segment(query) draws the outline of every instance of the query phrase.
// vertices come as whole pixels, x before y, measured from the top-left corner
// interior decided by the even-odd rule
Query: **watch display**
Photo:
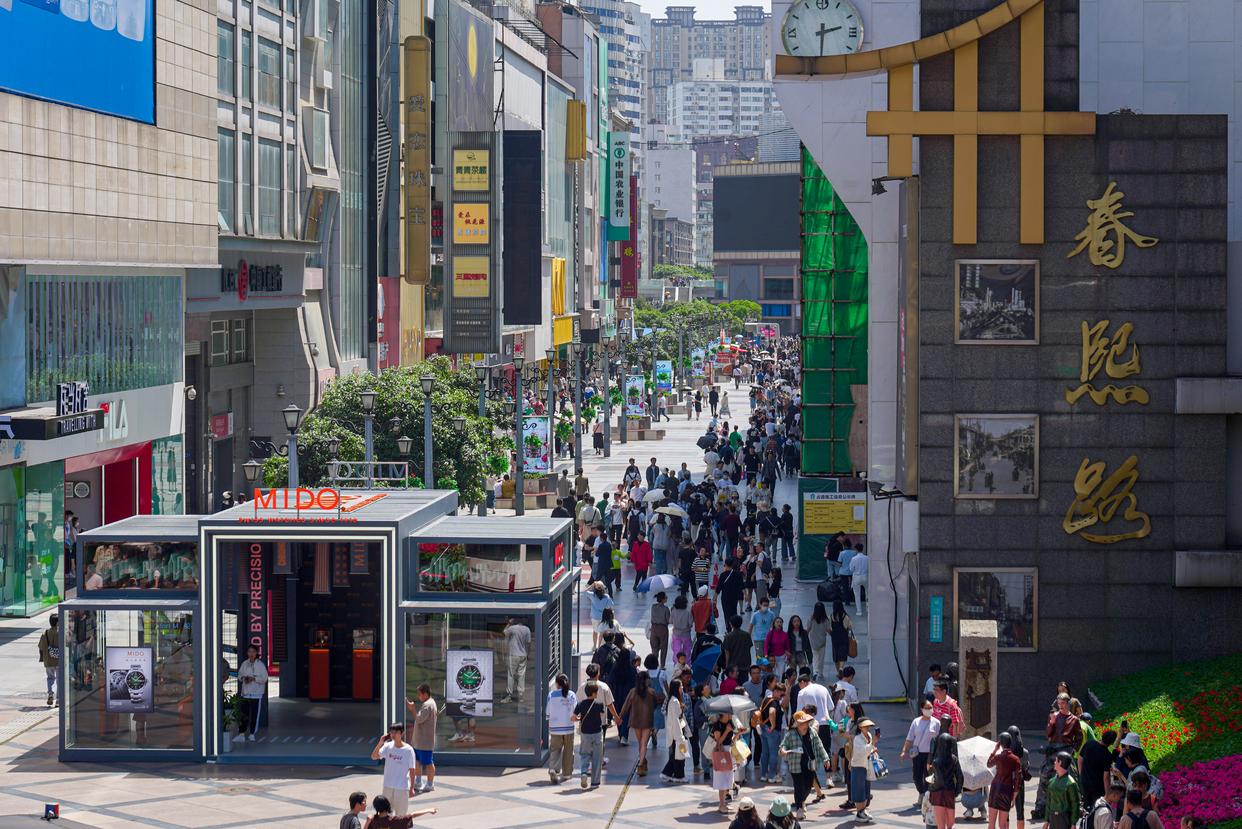
[[[151,647],[105,647],[105,656],[107,683],[106,710],[111,713],[124,714],[145,714],[154,713],[154,653]]]
[[[494,675],[493,654],[489,650],[453,649],[446,652],[447,661],[445,700],[453,716],[488,717],[493,716],[493,691]]]

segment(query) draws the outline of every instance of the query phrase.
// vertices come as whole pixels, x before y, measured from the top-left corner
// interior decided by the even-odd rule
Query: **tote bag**
[[[723,772],[728,772],[732,771],[734,764],[734,759],[729,750],[723,749],[718,749],[712,753],[712,766],[714,771]]]

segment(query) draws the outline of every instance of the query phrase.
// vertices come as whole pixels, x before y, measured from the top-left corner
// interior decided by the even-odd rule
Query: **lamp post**
[[[476,377],[479,381],[479,415],[481,419],[486,417],[485,399],[486,397],[486,382],[489,371],[488,367],[484,365],[476,365],[474,369]]]
[[[435,386],[435,378],[431,376],[423,376],[420,381],[424,397],[424,489],[434,489],[432,446],[431,396]]]
[[[602,347],[602,372],[603,376],[602,391],[602,402],[604,419],[603,428],[603,457],[610,457],[610,441],[611,437],[610,420],[612,407],[609,386],[610,367],[608,349],[610,341],[608,336],[602,334],[600,340]]]
[[[459,436],[463,433],[466,421],[465,417],[460,415],[453,418],[451,422],[453,430]],[[467,514],[469,514],[469,508],[467,508]],[[484,499],[484,509],[486,502]]]
[[[366,470],[365,480],[367,489],[372,488],[373,436],[373,412],[378,393],[372,389],[367,389],[360,392],[360,399],[364,417],[365,456]]]
[[[619,420],[620,426],[620,441],[623,445],[627,443],[627,402],[628,387],[626,373],[626,345],[629,335],[625,329],[618,329],[617,338],[620,345],[620,388],[622,400],[620,408]]]
[[[574,341],[570,344],[574,366],[573,372],[574,394],[573,432],[575,468],[581,463],[581,431],[582,385],[582,355],[583,343]]]
[[[288,461],[288,487],[295,489],[299,486],[299,476],[297,452],[297,433],[304,411],[292,403],[282,411],[285,424],[289,434],[287,441]]]
[[[522,394],[522,374],[525,363],[524,357],[516,356],[511,359],[515,370],[515,383],[514,410],[516,415],[515,424],[515,442],[516,448],[515,459],[515,515],[524,516],[524,484],[523,480],[524,462],[523,431],[524,401]]]

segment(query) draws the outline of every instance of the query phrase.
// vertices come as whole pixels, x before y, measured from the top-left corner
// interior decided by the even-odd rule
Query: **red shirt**
[[[715,614],[715,607],[711,599],[704,597],[695,601],[691,606],[691,611],[694,621],[695,632],[700,633],[705,630],[708,622]]]
[[[964,720],[958,704],[950,697],[946,696],[945,701],[942,703],[934,699],[932,705],[932,714],[933,718],[937,719],[946,714],[950,716],[953,729],[954,735],[959,732],[960,727],[964,726]]]
[[[741,687],[739,683],[731,677],[727,677],[721,684],[719,692],[721,696],[733,693],[737,688]]]
[[[652,548],[648,542],[642,541],[632,545],[630,549],[630,560],[636,570],[647,570],[653,560]]]

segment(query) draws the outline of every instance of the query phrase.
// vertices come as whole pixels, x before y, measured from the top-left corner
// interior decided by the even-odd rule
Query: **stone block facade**
[[[155,4],[155,125],[151,125],[30,98],[0,92],[0,262],[58,261],[77,264],[216,265],[217,209],[215,115],[216,19],[214,5],[204,0],[171,0]]]

